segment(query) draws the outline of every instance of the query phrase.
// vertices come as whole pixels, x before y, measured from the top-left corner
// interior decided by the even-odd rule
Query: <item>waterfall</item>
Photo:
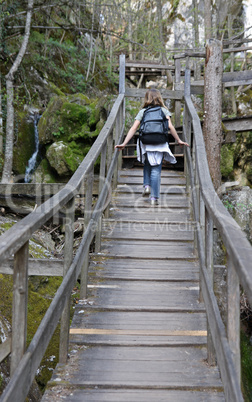
[[[33,171],[35,167],[38,153],[39,149],[39,143],[38,124],[40,117],[40,115],[36,113],[34,113],[31,117],[32,120],[34,125],[34,132],[35,146],[35,150],[28,162],[28,166],[26,168],[24,182],[27,183],[29,182],[31,178],[30,176]]]

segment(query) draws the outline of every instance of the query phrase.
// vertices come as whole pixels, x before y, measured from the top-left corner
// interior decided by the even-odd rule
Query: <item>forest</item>
[[[172,65],[174,55],[187,49],[204,51],[205,40],[210,37],[222,40],[225,47],[233,47],[249,46],[249,4],[240,0],[224,2],[194,1],[189,5],[182,1],[135,1],[131,0],[115,2],[97,0],[86,2],[65,0],[57,2],[28,1],[1,1],[1,19],[0,44],[1,48],[0,81],[0,169],[3,183],[13,180],[12,174],[21,181],[34,150],[34,139],[29,137],[28,132],[33,136],[34,128],[27,115],[32,114],[43,115],[39,123],[39,145],[34,180],[59,181],[61,176],[69,176],[75,171],[80,161],[85,155],[104,122],[111,97],[118,91],[118,56],[123,52],[128,60],[148,60]],[[223,116],[249,115],[251,89],[248,85],[234,92],[234,87],[223,92]],[[251,167],[247,160],[250,156],[246,155],[241,162],[236,155],[242,147],[241,141],[237,141],[237,146],[225,146],[222,151],[224,163],[228,168],[223,168],[224,177],[235,177],[235,170],[241,164],[246,177],[242,184],[251,184]],[[225,54],[224,71],[236,71],[249,69],[251,65],[251,57],[249,52],[242,52],[237,58],[232,54]],[[65,114],[69,114],[69,101],[63,97],[75,96],[80,93],[86,97],[82,102],[83,110],[74,110],[75,101],[70,101],[72,118],[75,123],[75,133],[69,134]],[[54,168],[57,161],[53,162],[49,145],[63,140],[65,167]],[[51,109],[59,108],[58,102],[63,104],[62,115],[57,119],[51,113]],[[168,69],[165,86],[172,87],[174,79]],[[130,85],[141,85],[134,76]],[[202,63],[195,68],[205,69]],[[84,119],[78,121],[79,114]],[[250,143],[250,139],[246,137],[246,142]],[[48,139],[48,131],[52,133]]]
[[[206,41],[210,38],[216,38],[227,52],[223,54],[223,73],[252,70],[252,4],[250,0],[193,0],[189,2],[182,0],[14,0],[0,0],[0,174],[2,183],[66,183],[78,167],[99,134],[107,118],[119,89],[119,55],[124,53],[128,62],[153,63],[174,66],[174,56],[186,52],[204,53]],[[241,197],[224,191],[222,195],[224,204],[241,225],[251,242],[252,238],[251,216],[252,211],[252,131],[236,132],[235,140],[227,141],[230,134],[223,120],[220,161],[221,180],[226,190],[230,184],[230,190],[235,188]],[[251,116],[252,105],[252,84],[222,87],[222,119]],[[251,344],[251,328],[252,312],[247,303],[246,296],[242,294],[241,307],[243,324],[244,388],[248,394],[252,389]],[[31,303],[39,304],[43,312],[58,287],[59,278],[54,280],[42,278],[30,282]],[[140,88],[146,85],[174,89],[175,76],[172,69],[167,69],[163,77],[131,75],[126,79],[126,86],[133,88]],[[35,394],[43,391],[57,360],[49,363],[49,356],[56,356],[56,337],[52,342],[36,379]],[[1,293],[8,295],[0,301],[0,338],[2,343],[12,312],[5,310],[8,296],[11,292],[11,284],[0,275]],[[130,99],[126,105],[126,127],[130,126],[142,101]],[[198,80],[203,79],[205,68],[205,60],[191,57],[191,67]],[[192,99],[203,124],[204,118],[204,95],[196,94]],[[4,385],[9,373],[8,365],[1,364],[0,387]],[[1,233],[10,227],[13,223],[1,221]],[[29,340],[34,335],[33,326],[27,329]],[[35,247],[32,252],[34,256],[42,252]],[[3,217],[8,211],[3,206],[1,210]],[[174,114],[174,102],[169,105]],[[31,305],[29,314],[35,314]]]

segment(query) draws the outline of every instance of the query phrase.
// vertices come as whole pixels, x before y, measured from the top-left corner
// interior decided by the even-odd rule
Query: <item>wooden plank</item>
[[[43,402],[56,402],[58,397],[54,395],[56,393],[62,395],[63,393],[68,402],[92,402],[151,402],[155,401],[162,402],[172,402],[176,401],[183,402],[225,402],[225,398],[223,392],[211,390],[212,391],[200,391],[198,390],[194,391],[186,390],[188,391],[170,390],[153,390],[121,389],[83,389],[73,388],[69,389],[65,386],[59,385],[51,389],[47,389],[42,399]]]
[[[131,330],[111,329],[89,328],[70,328],[70,334],[77,335],[115,335],[142,336],[152,336],[156,337],[173,336],[181,337],[182,336],[207,336],[207,331],[191,330],[184,331],[180,331],[172,330],[174,331],[164,330],[152,330],[148,329],[144,330]]]
[[[159,240],[166,241],[172,240],[187,241],[194,241],[194,232],[193,228],[179,227],[179,225],[175,225],[159,226],[152,223],[145,226],[145,230],[143,232],[143,225],[138,222],[134,223],[118,222],[111,223],[107,222],[108,223],[104,223],[103,230],[103,238],[116,239],[127,239],[150,240],[155,241]]]
[[[118,220],[121,222],[127,221],[131,222],[135,222],[139,221],[143,222],[143,231],[146,222],[147,225],[151,222],[162,225],[167,225],[175,223],[187,223],[189,227],[191,223],[190,220],[190,214],[187,209],[176,212],[170,211],[169,208],[164,208],[162,213],[162,206],[158,206],[154,207],[151,206],[147,209],[135,211],[129,212],[131,211],[120,210],[118,207],[111,210],[110,213],[111,218]]]
[[[141,185],[134,184],[130,185],[118,184],[117,188],[115,193],[134,193],[136,194],[141,193],[142,195],[143,190],[143,186]],[[160,194],[186,194],[186,190],[185,186],[181,185],[172,185],[166,186],[161,184],[160,190]]]
[[[197,313],[168,313],[170,314],[159,312],[161,313],[139,312],[124,312],[102,311],[94,310],[94,311],[86,310],[81,314],[75,314],[70,328],[103,328],[105,327],[110,329],[133,330],[139,329],[143,331],[153,329],[161,328],[167,331],[176,331],[178,328],[184,331],[191,331],[196,329],[200,331],[206,331],[206,318],[205,313],[195,312]],[[144,337],[147,334],[143,334]]]
[[[150,69],[167,70],[174,70],[175,68],[175,66],[173,65],[165,65],[154,63],[146,62],[148,63],[138,62],[131,62],[127,61],[125,64],[125,67],[134,68],[145,68]]]
[[[64,188],[65,184],[59,183],[14,183],[6,184],[0,183],[0,197],[17,196],[27,196],[37,199],[35,200],[40,200],[44,198],[46,199],[56,194]],[[96,196],[98,193],[98,187],[99,177],[97,174],[94,179],[94,187],[93,192]]]
[[[154,260],[128,259],[112,258],[114,259],[105,258],[101,255],[93,255],[90,267],[90,271],[96,279],[101,278],[105,279],[107,278],[114,279],[129,280],[160,281],[160,282],[167,281],[199,281],[199,263],[192,260]]]
[[[134,312],[102,311],[90,310],[85,308],[85,313],[75,314],[72,323],[70,334],[71,343],[95,345],[102,344],[110,345],[147,346],[202,345],[206,345],[206,321],[205,314],[200,312],[192,313],[163,313],[157,312],[153,313],[147,312]]]
[[[28,276],[34,276],[32,275],[41,276],[63,276],[63,260],[55,259],[29,259],[28,268]],[[13,269],[14,261],[15,260],[11,259],[3,263],[0,267],[0,273],[3,274],[13,274]]]
[[[185,178],[183,177],[161,177],[161,184],[166,185],[185,185]],[[118,181],[118,185],[122,183],[128,185],[139,184],[143,184],[143,180],[141,177],[123,176],[124,177],[119,177]]]
[[[122,194],[117,194],[113,199],[111,206],[117,206],[121,208],[144,208],[149,207],[148,197],[142,197],[142,194],[128,193]],[[185,209],[190,207],[190,202],[189,198],[182,194],[163,194],[161,193],[159,201],[161,206],[168,208],[180,208]]]
[[[184,95],[183,96],[183,91],[179,90],[174,91],[172,90],[160,89],[161,94],[164,100],[165,99],[171,99],[182,100]],[[125,96],[128,97],[133,97],[144,98],[146,91],[146,89],[135,89],[127,88],[126,86],[125,92]]]
[[[0,194],[1,196],[16,195],[26,195],[39,198],[43,197],[47,197],[55,194],[64,187],[64,184],[60,183],[51,183],[53,184],[45,183],[15,183],[5,184],[1,183],[0,186]]]
[[[231,131],[233,130],[237,132],[249,131],[252,130],[252,116],[248,116],[247,118],[238,119],[234,119],[228,120],[223,119],[223,122],[226,128],[226,129]]]
[[[227,82],[226,82],[222,85],[226,88],[229,87],[244,86],[251,85],[252,83],[252,79],[245,79],[247,80],[243,79],[239,80],[238,79],[233,81]]]
[[[133,169],[123,169],[118,172],[118,176],[121,177],[126,175],[127,176],[135,177],[136,176],[143,177],[143,168],[135,168]],[[168,170],[164,168],[163,168],[161,173],[161,177],[185,177],[184,174],[184,172],[173,170]]]
[[[222,386],[217,368],[208,366],[202,363],[206,356],[206,352],[205,348],[178,348],[174,347],[168,348],[151,348],[129,347],[96,346],[95,350],[88,348],[79,351],[76,361],[78,368],[74,377],[70,376],[65,376],[62,369],[60,376],[53,376],[53,380],[60,384],[61,382],[68,381],[68,385],[91,387],[95,386],[100,387],[129,387],[138,388],[140,383],[141,389],[191,389],[209,389],[222,390]]]
[[[194,246],[193,242],[181,242],[177,241],[161,242],[157,240],[154,245],[153,241],[143,240],[117,240],[112,240],[108,240],[104,241],[101,250],[105,255],[114,256],[124,258],[164,259],[184,259],[186,258],[191,259],[195,259]]]
[[[100,284],[94,285],[91,289],[89,285],[89,299],[94,303],[88,308],[97,308],[125,311],[165,311],[169,312],[174,311],[204,311],[203,305],[198,303],[199,288],[197,284],[185,282],[167,282],[163,283],[157,282],[125,281],[121,282],[116,280],[107,280]],[[82,310],[82,306],[76,305],[76,312]]]

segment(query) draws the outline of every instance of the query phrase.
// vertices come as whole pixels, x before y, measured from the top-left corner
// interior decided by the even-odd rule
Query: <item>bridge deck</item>
[[[199,288],[198,284],[199,268],[193,245],[193,223],[190,219],[189,202],[185,187],[185,180],[181,172],[162,171],[162,183],[161,206],[151,207],[141,195],[142,170],[133,169],[129,171],[122,171],[117,189],[112,201],[110,218],[104,221],[102,248],[101,253],[92,256],[90,267],[90,275],[88,299],[80,302],[76,308],[70,331],[70,358],[66,365],[58,365],[45,394],[43,398],[44,402],[64,400],[69,401],[118,401],[122,402],[175,401],[225,401],[218,368],[208,366],[206,362],[206,318],[204,306],[198,302]]]

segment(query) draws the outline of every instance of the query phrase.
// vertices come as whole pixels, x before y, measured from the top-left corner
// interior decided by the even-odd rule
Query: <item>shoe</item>
[[[151,191],[150,186],[146,185],[143,190],[142,196],[144,197],[148,197],[149,196]]]
[[[154,206],[159,205],[159,200],[158,199],[154,199],[154,198],[150,200],[151,204],[151,206]]]

